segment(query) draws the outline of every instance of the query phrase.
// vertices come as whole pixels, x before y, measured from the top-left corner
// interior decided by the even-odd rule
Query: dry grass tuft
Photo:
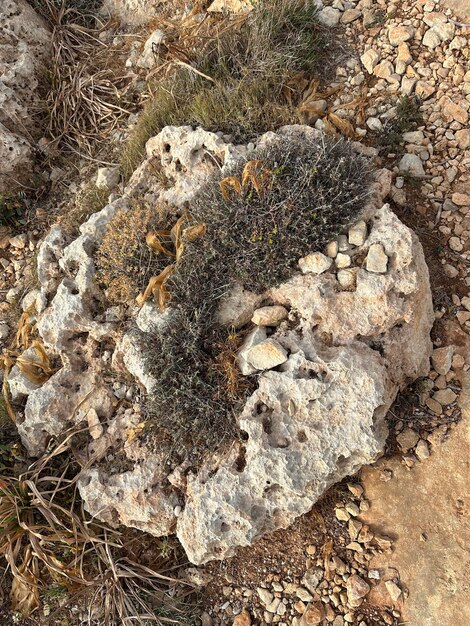
[[[52,28],[52,62],[48,82],[48,89],[44,105],[48,113],[48,133],[51,139],[64,149],[91,155],[97,146],[105,143],[111,134],[127,117],[133,106],[128,93],[132,80],[122,69],[123,63],[122,51],[114,49],[98,38],[100,33],[111,28],[113,24],[100,22],[97,16],[98,2],[90,0],[78,2],[49,0],[36,1],[35,6]]]
[[[161,67],[170,72],[167,78],[159,79],[152,88],[152,95],[138,121],[122,154],[121,162],[125,175],[129,176],[143,157],[145,144],[148,139],[159,132],[163,126],[189,124],[202,127],[211,131],[221,131],[232,134],[235,141],[247,140],[260,133],[298,120],[296,106],[300,96],[295,87],[301,77],[310,76],[319,64],[319,60],[329,53],[332,43],[331,35],[327,38],[316,20],[317,10],[314,2],[299,0],[262,0],[248,16],[237,17],[213,26],[213,32],[199,39],[187,36],[179,47],[170,46]],[[201,25],[197,25],[199,35]]]
[[[64,441],[20,476],[4,475],[0,477],[0,555],[5,559],[12,576],[11,600],[13,609],[28,615],[39,606],[41,594],[47,595],[52,585],[60,588],[62,596],[72,592],[74,604],[79,596],[83,596],[89,607],[88,622],[90,626],[98,622],[107,626],[119,626],[123,624],[184,623],[186,607],[185,599],[192,590],[182,585],[171,573],[181,564],[163,555],[156,559],[152,567],[135,562],[126,552],[123,538],[120,533],[89,520],[76,498],[76,483],[79,476],[67,453],[74,433],[69,434]]]

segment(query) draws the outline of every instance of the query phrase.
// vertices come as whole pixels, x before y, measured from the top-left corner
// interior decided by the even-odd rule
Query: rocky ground
[[[366,511],[346,509],[344,527],[358,519],[371,537],[358,547],[361,555],[365,552],[367,568],[356,570],[362,579],[358,593],[367,595],[367,606],[383,607],[374,614],[350,613],[351,591],[341,578],[345,564],[340,562],[339,571],[325,576],[321,597],[326,611],[318,603],[307,616],[302,605],[303,597],[311,600],[307,577],[324,564],[324,559],[314,560],[318,551],[313,530],[301,528],[313,545],[298,540],[297,529],[270,537],[260,549],[263,564],[256,572],[252,551],[216,575],[226,584],[219,589],[218,606],[222,614],[246,605],[267,623],[321,624],[324,615],[327,623],[390,624],[395,620],[417,626],[468,624],[470,614],[467,579],[469,570],[468,539],[470,525],[465,486],[470,474],[467,450],[469,441],[468,374],[470,368],[468,334],[470,316],[468,294],[469,231],[467,222],[470,199],[469,157],[470,135],[468,128],[470,103],[468,63],[470,52],[468,45],[470,4],[463,2],[335,2],[321,13],[330,26],[345,24],[345,36],[359,54],[337,70],[337,84],[347,83],[347,95],[367,93],[368,101],[363,128],[358,130],[367,145],[379,146],[384,162],[395,174],[391,195],[399,216],[416,229],[425,245],[434,291],[436,323],[434,335],[435,359],[424,389],[402,397],[389,415],[396,436],[385,459],[359,473],[368,503]],[[402,95],[420,95],[422,122],[417,129],[404,135],[405,143],[398,154],[390,147],[382,148],[381,139],[396,116],[396,103]],[[368,552],[374,532],[385,533],[391,541],[379,555]],[[239,587],[237,574],[241,571],[249,582],[248,588]],[[247,612],[233,623],[250,624]],[[409,177],[421,179],[417,188],[410,182]]]
[[[238,550],[235,556],[190,570],[189,574],[200,586],[203,626],[266,624],[305,626],[319,624],[377,626],[407,623],[414,626],[466,626],[470,621],[468,577],[469,567],[470,516],[466,488],[470,474],[467,448],[470,443],[470,343],[470,278],[467,271],[470,260],[470,76],[469,63],[470,5],[464,0],[325,1],[319,17],[343,42],[343,56],[334,75],[325,79],[306,106],[309,122],[320,130],[329,127],[326,113],[333,105],[337,114],[350,123],[356,138],[379,166],[390,172],[391,185],[387,199],[400,219],[420,236],[429,270],[434,304],[433,351],[429,373],[400,395],[387,414],[390,431],[384,458],[331,488],[310,512],[298,518],[289,529],[266,534],[252,546]],[[0,341],[6,347],[19,317],[19,303],[35,284],[35,259],[44,233],[39,219],[25,233],[7,234],[0,240],[1,288],[5,300],[0,304]],[[419,97],[417,109],[403,110],[403,96],[412,102]],[[116,387],[118,397],[133,390],[120,382]],[[346,281],[349,269],[336,263]],[[20,140],[30,153],[29,136]],[[169,516],[180,505],[174,501]],[[340,108],[356,99],[357,105]],[[0,127],[9,137],[13,130]]]

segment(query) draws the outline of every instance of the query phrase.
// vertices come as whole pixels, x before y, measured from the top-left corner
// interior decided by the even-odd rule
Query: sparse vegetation
[[[296,93],[296,81],[289,83],[291,79],[310,75],[331,46],[331,39],[323,37],[323,32],[316,19],[317,9],[314,2],[275,0],[269,3],[263,0],[244,21],[236,20],[218,36],[209,40],[198,54],[198,60],[193,62],[194,70],[180,67],[166,79],[159,82],[152,88],[152,97],[141,115],[122,155],[121,161],[124,173],[129,176],[142,158],[146,141],[161,130],[162,126],[189,124],[202,126],[207,130],[231,133],[235,140],[246,140],[266,130],[272,130],[297,119],[295,104],[300,94]]]
[[[156,424],[180,447],[184,441],[196,458],[200,449],[214,448],[236,433],[234,414],[247,388],[238,388],[232,374],[235,364],[235,348],[241,339],[216,323],[219,302],[237,282],[259,294],[289,277],[301,256],[321,248],[355,219],[363,207],[369,192],[370,170],[366,160],[354,153],[346,141],[326,138],[318,140],[305,136],[301,141],[285,138],[281,142],[259,150],[249,167],[241,163],[224,182],[219,175],[212,178],[190,206],[192,224],[206,224],[206,236],[187,244],[174,273],[167,282],[171,300],[171,322],[164,333],[158,332],[149,344],[148,361],[157,382],[150,401]]]
[[[2,193],[0,196],[0,227],[6,227],[16,226],[24,223],[23,218],[25,207],[24,199],[21,193],[10,194],[8,193]]]
[[[420,100],[416,97],[404,96],[398,101],[396,114],[393,119],[389,121],[385,124],[384,131],[380,137],[381,150],[383,154],[393,153],[398,154],[404,151],[403,142],[403,137],[404,133],[415,130],[423,124],[423,118],[420,109]]]
[[[77,193],[67,211],[62,214],[59,220],[59,223],[69,235],[74,235],[78,234],[79,226],[93,214],[101,210],[107,203],[110,192],[106,189],[100,189],[91,181]]]

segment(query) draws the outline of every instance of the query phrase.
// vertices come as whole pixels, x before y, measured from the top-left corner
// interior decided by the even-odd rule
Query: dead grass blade
[[[329,113],[327,118],[330,123],[343,135],[354,140],[357,136],[355,130],[352,124],[347,120],[338,116],[332,112]]]
[[[39,588],[38,584],[39,578],[39,567],[37,557],[33,555],[32,548],[28,546],[23,557],[23,561],[18,567],[18,575],[13,577],[12,585],[10,594],[12,609],[19,612],[25,616],[29,616],[35,608],[39,607]]]

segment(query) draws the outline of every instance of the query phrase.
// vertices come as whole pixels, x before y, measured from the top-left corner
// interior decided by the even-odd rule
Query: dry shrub
[[[127,211],[120,210],[109,223],[96,255],[96,261],[98,269],[98,280],[105,290],[108,300],[114,304],[132,304],[140,292],[145,289],[150,279],[161,272],[168,264],[168,258],[153,251],[146,242],[146,236],[151,231],[161,229],[165,222],[164,211],[155,210],[148,207],[137,205]],[[167,247],[171,246],[170,239]]]
[[[285,137],[254,154],[248,164],[240,163],[227,173],[230,184],[217,173],[210,179],[190,205],[189,209],[193,224],[206,224],[206,236],[188,243],[167,285],[171,298],[171,322],[165,332],[155,332],[147,345],[148,365],[156,381],[149,404],[156,428],[164,431],[179,449],[185,446],[187,454],[195,464],[202,458],[208,449],[214,449],[237,436],[236,416],[250,387],[238,385],[234,370],[235,346],[227,350],[232,330],[218,326],[217,313],[220,301],[237,282],[253,292],[261,293],[289,278],[296,269],[299,257],[321,248],[357,219],[370,193],[371,167],[365,159],[354,152],[349,143],[342,139],[304,137]]]

